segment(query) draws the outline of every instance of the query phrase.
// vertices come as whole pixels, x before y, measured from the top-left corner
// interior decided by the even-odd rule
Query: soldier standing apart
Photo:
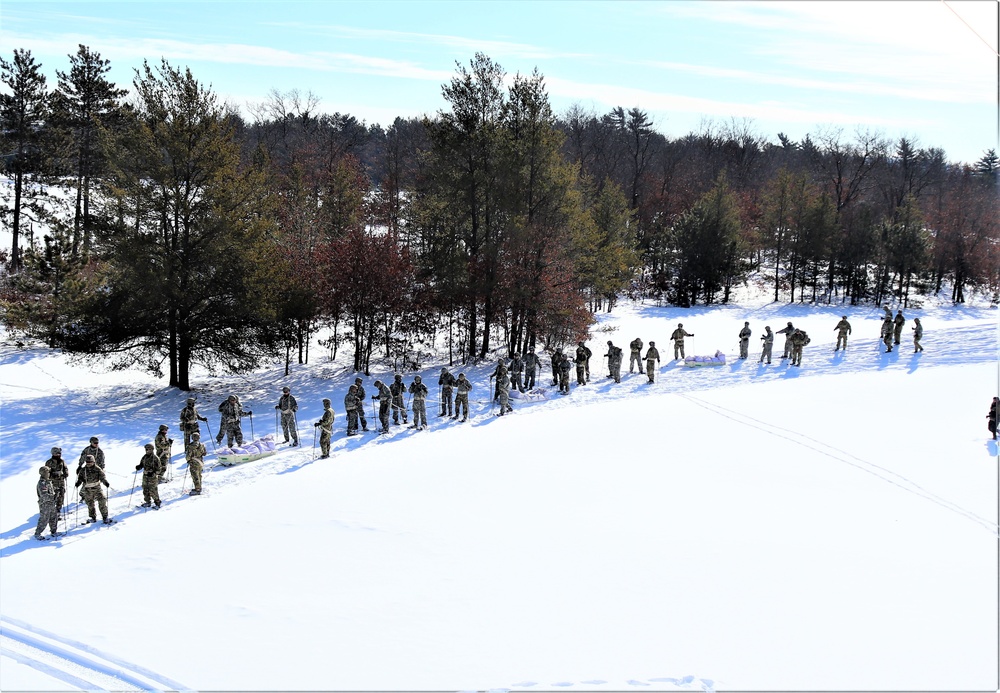
[[[524,390],[529,390],[534,389],[536,372],[540,367],[540,361],[533,348],[530,348],[524,359],[524,367],[525,371]]]
[[[320,420],[314,424],[314,427],[318,427],[320,431],[320,437],[321,459],[329,458],[332,432],[334,421],[334,413],[331,407],[331,400],[325,397],[322,401],[324,410]]]
[[[785,329],[778,330],[776,334],[785,334],[783,356],[780,358],[785,359],[789,357],[791,353],[792,345],[791,336],[795,330],[791,321],[789,321]]]
[[[914,318],[915,325],[912,329],[913,331],[914,353],[922,352],[923,348],[920,344],[923,334],[923,328],[919,318]]]
[[[649,347],[645,356],[646,364],[646,371],[648,379],[649,379],[647,384],[653,384],[655,381],[656,366],[660,363],[660,356],[653,340],[649,342]]]
[[[95,502],[98,507],[102,516],[103,524],[112,524],[108,517],[108,510],[105,496],[99,486],[103,484],[107,488],[111,487],[103,470],[97,465],[96,458],[92,455],[86,455],[84,465],[78,469],[78,478],[74,486],[81,488],[81,495],[88,508],[89,518],[88,522],[96,522]]]
[[[633,363],[635,364],[636,372],[641,374],[642,370],[642,362],[641,353],[643,346],[643,341],[638,337],[629,343],[630,351],[630,358],[629,373],[633,373]]]
[[[142,507],[150,507],[154,502],[157,509],[162,505],[158,493],[158,485],[160,477],[160,459],[155,453],[155,446],[151,444],[145,444],[145,453],[136,467],[136,471],[143,470],[142,482],[143,502]]]
[[[581,341],[578,344],[576,351],[576,357],[575,361],[576,367],[577,382],[578,386],[587,384],[589,377],[589,370],[588,365],[589,359],[592,354],[591,350],[585,346],[585,343]]]
[[[385,434],[389,432],[390,406],[393,400],[393,395],[389,388],[383,384],[380,380],[376,380],[373,384],[379,395],[373,395],[371,399],[379,401],[379,410],[378,417],[381,424],[381,434]]]
[[[199,421],[207,422],[207,418],[200,415],[195,406],[196,400],[193,398],[187,398],[186,407],[181,410],[180,415],[180,428],[184,435],[184,441],[185,451],[191,440],[191,435],[200,432]]]
[[[426,428],[427,424],[426,411],[426,398],[428,394],[428,388],[422,382],[422,377],[417,374],[407,391],[412,395],[412,405],[414,424],[410,427],[418,430],[422,430]]]
[[[455,377],[443,366],[438,383],[441,395],[441,410],[439,416],[451,416],[453,412],[453,391],[455,384]]]
[[[759,363],[764,363],[766,358],[766,364],[771,364],[771,359],[774,336],[769,326],[765,326],[765,335],[761,336],[762,344],[762,350]]]
[[[464,373],[460,373],[456,382],[455,413],[452,418],[457,419],[461,410],[462,414],[462,422],[467,420],[469,413],[469,393],[472,389],[472,383],[466,379]]]
[[[44,464],[50,471],[49,479],[53,486],[55,495],[54,499],[58,515],[58,510],[62,508],[64,501],[66,486],[66,481],[69,475],[69,469],[62,457],[62,451],[60,447],[53,447],[50,452],[51,456]]]
[[[522,374],[524,366],[519,354],[515,353],[511,356],[509,368],[510,376],[511,388],[523,393],[525,389],[522,383]]]
[[[906,320],[901,310],[899,308],[893,321],[894,327],[894,344],[899,345],[903,328],[905,324]]]
[[[200,441],[200,433],[193,433],[191,436],[191,442],[186,446],[185,451],[188,466],[194,486],[188,495],[200,495],[202,491],[202,474],[204,458],[207,454],[207,449]]]
[[[89,445],[82,450],[78,463],[78,470],[84,466],[87,456],[93,456],[96,464],[100,469],[105,469],[105,460],[104,451],[99,448],[99,439],[95,436],[90,438]]]
[[[39,517],[34,535],[35,540],[44,540],[42,532],[47,524],[50,530],[50,539],[60,535],[57,531],[58,509],[56,502],[56,490],[50,478],[51,469],[47,466],[42,466],[39,470],[40,478],[36,485],[36,492],[39,509]]]
[[[170,452],[173,441],[167,437],[168,425],[160,425],[157,435],[154,438],[154,443],[155,453],[160,462],[160,470],[158,474],[158,483],[162,483],[170,461]]]
[[[345,396],[344,403],[347,419],[347,435],[349,436],[357,434],[359,413],[365,404],[358,395],[358,387],[355,385],[351,385],[348,392]]]
[[[279,398],[279,402],[274,408],[280,411],[280,420],[285,443],[289,442],[290,433],[293,440],[292,447],[298,446],[299,441],[296,422],[297,402],[293,395],[290,392],[290,388],[286,386],[282,390],[283,395]]]
[[[834,329],[837,333],[837,341],[835,351],[842,349],[846,350],[849,335],[851,334],[852,329],[846,315],[841,318]]]
[[[244,441],[241,426],[241,417],[252,415],[252,411],[244,411],[241,404],[235,395],[231,395],[217,408],[221,415],[220,429],[216,439],[216,443],[221,443],[225,435],[228,447],[232,447],[234,438],[238,446],[242,446]]]
[[[992,434],[993,441],[997,439],[998,414],[1000,416],[1000,397],[994,397],[991,403],[989,411],[987,415],[988,423],[988,429]]]
[[[747,320],[738,335],[739,339],[740,359],[748,359],[748,350],[749,340],[752,333],[749,327],[749,323]]]
[[[366,392],[363,386],[362,378],[356,377],[355,381],[356,393],[359,402],[359,406],[355,409],[363,431],[368,431],[367,420],[365,414],[364,406],[366,401]],[[357,424],[354,427],[355,433],[357,430]]]
[[[696,335],[686,332],[683,328],[683,324],[679,322],[677,329],[675,329],[671,335],[671,338],[674,342],[674,360],[682,359],[685,358],[684,345],[684,337],[692,337]]]
[[[403,424],[408,423],[408,414],[404,399],[404,395],[406,391],[406,387],[402,380],[401,374],[395,374],[394,381],[389,387],[392,397],[392,416],[394,425],[398,425],[401,414]]]
[[[893,329],[894,327],[891,315],[887,313],[883,320],[880,333],[881,339],[886,348],[886,353],[892,352]]]
[[[792,365],[799,367],[801,366],[801,362],[803,347],[805,346],[811,341],[805,331],[797,328],[792,334]]]

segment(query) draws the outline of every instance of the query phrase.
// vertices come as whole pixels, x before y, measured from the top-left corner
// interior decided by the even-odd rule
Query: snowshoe
[[[187,493],[192,496],[197,495],[201,495],[202,491],[199,489],[192,489]]]
[[[97,522],[96,518],[89,518],[82,523],[82,524],[86,524],[95,523]]]
[[[298,441],[294,441],[291,446],[292,447],[296,447],[300,444],[299,443]]]
[[[32,536],[34,539],[39,541],[43,541],[47,540],[47,538],[41,535],[36,534]]]
[[[115,524],[116,520],[109,518],[102,520],[102,524],[107,525]]]
[[[145,507],[146,508],[151,507],[151,503],[149,502],[143,502],[141,505],[141,507]]]

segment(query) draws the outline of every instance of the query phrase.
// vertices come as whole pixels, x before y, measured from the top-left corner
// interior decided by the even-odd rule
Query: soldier
[[[810,340],[806,332],[800,329],[796,329],[792,334],[792,365],[799,367],[801,366],[801,362],[803,347],[809,344]]]
[[[408,414],[404,398],[406,387],[402,380],[401,374],[396,373],[393,382],[389,387],[392,397],[392,417],[394,425],[399,425],[399,419],[401,414],[403,424],[408,423]]]
[[[194,485],[188,495],[200,495],[202,491],[202,473],[204,458],[207,454],[207,449],[200,441],[200,433],[193,433],[191,436],[191,442],[185,447],[185,453],[188,466]]]
[[[653,384],[655,381],[656,368],[660,361],[660,356],[653,340],[649,342],[649,347],[645,356],[646,366],[646,372],[648,379],[648,384]]]
[[[455,377],[449,372],[447,368],[442,367],[438,385],[439,385],[441,400],[441,411],[439,416],[451,416],[453,412],[453,391],[456,381]]]
[[[364,402],[358,395],[358,385],[351,385],[348,392],[345,396],[344,403],[347,420],[347,435],[349,436],[357,434],[359,415],[359,411],[364,407]]]
[[[535,383],[536,371],[540,368],[541,363],[532,346],[524,358],[525,381],[524,379],[524,390],[530,390],[534,388]]]
[[[422,382],[422,377],[417,374],[407,391],[412,395],[412,405],[414,424],[410,427],[418,430],[422,430],[426,428],[427,424],[426,411],[426,398],[428,394],[428,388]]]
[[[679,322],[678,328],[673,331],[671,338],[674,343],[674,360],[682,359],[685,358],[684,345],[684,337],[692,337],[696,335],[686,332],[683,328],[683,324]]]
[[[523,362],[518,354],[514,353],[511,357],[509,368],[511,388],[523,393],[525,389],[522,383]]]
[[[66,488],[66,481],[69,475],[69,469],[62,457],[62,451],[60,447],[53,447],[50,451],[50,457],[44,464],[50,471],[49,479],[53,486],[55,495],[54,500],[58,512],[63,506]]]
[[[573,362],[564,354],[560,354],[561,358],[558,365],[559,371],[559,392],[564,395],[569,394],[570,388],[569,381],[569,377]]]
[[[842,349],[846,350],[848,339],[848,335],[850,335],[852,330],[851,326],[847,319],[847,315],[844,315],[834,329],[837,333],[837,341],[835,351]]]
[[[880,337],[886,348],[886,353],[892,352],[893,327],[894,327],[891,314],[887,314],[883,320],[880,333]]]
[[[499,394],[499,417],[513,411],[513,409],[509,402],[510,383],[508,377],[500,377],[498,380],[497,386]]]
[[[748,359],[748,350],[749,340],[752,334],[748,321],[745,321],[744,326],[738,334],[739,341],[740,359]]]
[[[389,432],[390,407],[393,400],[393,395],[389,387],[385,386],[380,380],[376,380],[373,384],[379,395],[373,395],[371,399],[379,401],[379,410],[378,417],[381,424],[380,434],[385,434]]]
[[[889,305],[884,305],[883,307],[884,315],[883,319],[888,319],[891,321],[893,318],[891,310],[888,306]]]
[[[793,326],[792,322],[788,321],[786,327],[781,330],[778,330],[776,334],[785,334],[783,355],[782,355],[781,359],[785,359],[789,357],[791,353],[792,347],[791,335],[794,333],[795,329]]]
[[[241,426],[241,417],[252,415],[252,411],[242,409],[242,405],[235,395],[230,395],[224,402],[219,405],[218,410],[221,414],[220,427],[216,440],[217,443],[221,443],[225,435],[228,447],[232,447],[234,438],[238,446],[242,446],[244,441]]]
[[[365,410],[364,406],[366,401],[366,392],[363,386],[362,378],[356,377],[355,379],[356,393],[359,403],[356,409],[356,413],[362,429],[364,431],[368,431],[367,420],[365,414]],[[354,427],[355,433],[357,430],[357,424]]]
[[[575,361],[576,367],[577,382],[578,386],[587,384],[589,380],[589,360],[592,354],[591,350],[582,341],[578,343],[576,351],[576,357]]]
[[[110,485],[103,470],[97,465],[96,458],[92,455],[87,455],[82,466],[77,469],[78,478],[75,484],[77,488],[82,487],[80,491],[83,500],[87,505],[89,516],[88,522],[96,522],[95,502],[98,507],[102,516],[103,524],[111,524],[108,514],[106,499],[100,488],[102,484],[108,489]]]
[[[560,366],[562,361],[563,353],[561,348],[557,348],[552,356],[551,362],[551,366],[553,378],[553,385],[558,387],[559,383]]]
[[[170,453],[173,441],[167,437],[167,432],[170,428],[166,425],[160,425],[158,432],[154,439],[154,446],[156,455],[160,461],[160,470],[158,474],[158,483],[162,483],[169,465],[171,455]]]
[[[498,400],[500,396],[500,383],[509,379],[508,370],[504,360],[502,357],[498,359],[497,365],[493,373],[490,377],[490,380],[496,379],[494,391],[494,401]]]
[[[991,403],[989,411],[987,415],[988,423],[988,429],[992,434],[993,441],[997,439],[998,414],[1000,414],[1000,397],[994,397]]]
[[[621,368],[623,356],[622,348],[615,346],[610,340],[607,342],[609,351],[605,356],[608,360],[610,373],[609,377],[613,378],[615,383],[621,383]]]
[[[912,329],[913,331],[914,353],[922,352],[923,348],[920,344],[921,338],[922,340],[923,330],[921,322],[919,318],[914,318],[915,325]]]
[[[893,321],[894,329],[894,344],[899,345],[903,328],[905,324],[906,320],[901,310],[899,308]]]
[[[456,382],[455,413],[452,419],[457,419],[461,410],[462,414],[462,422],[467,420],[469,413],[469,393],[472,389],[472,383],[466,379],[464,373],[460,373]]]
[[[89,439],[89,445],[82,450],[78,463],[78,470],[84,466],[87,455],[94,456],[96,465],[101,469],[105,469],[105,458],[103,450],[99,448],[99,439],[95,436]]]
[[[314,424],[314,427],[318,427],[320,431],[320,437],[321,459],[329,458],[330,454],[330,447],[332,432],[335,416],[331,406],[331,400],[325,397],[322,401],[324,409],[321,419]]]
[[[35,540],[43,540],[47,538],[41,535],[43,530],[48,525],[50,532],[50,539],[61,535],[57,530],[58,512],[58,506],[56,502],[56,490],[50,478],[51,470],[48,466],[42,466],[39,470],[40,478],[36,485],[36,492],[39,509],[39,517],[34,535]]]
[[[765,335],[761,336],[762,344],[762,350],[759,363],[764,363],[766,358],[766,364],[771,364],[771,359],[774,336],[769,326],[765,326]]]
[[[281,426],[284,438],[284,443],[288,443],[290,433],[293,441],[292,447],[298,446],[299,442],[296,417],[297,409],[297,401],[290,392],[290,388],[286,386],[282,388],[282,394],[275,409],[280,411],[280,416]]]
[[[642,362],[641,353],[643,346],[643,341],[638,337],[629,343],[630,351],[630,358],[629,373],[633,373],[633,362],[635,365],[637,374],[642,372]]]
[[[161,460],[155,453],[155,446],[151,444],[145,444],[145,453],[136,467],[136,471],[143,470],[142,482],[143,502],[140,506],[149,508],[154,502],[156,510],[160,508],[161,502],[158,493],[158,484],[161,477]]]
[[[185,450],[190,443],[192,433],[200,433],[199,421],[208,422],[207,418],[200,415],[195,406],[196,400],[193,398],[187,398],[186,407],[180,411],[180,428],[184,435],[184,442]]]

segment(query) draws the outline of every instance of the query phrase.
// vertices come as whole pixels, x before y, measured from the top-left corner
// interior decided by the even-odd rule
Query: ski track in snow
[[[35,627],[25,622],[5,616],[0,616],[0,654],[81,690],[120,691],[188,691],[192,689],[161,675],[112,655],[100,651],[90,646]]]

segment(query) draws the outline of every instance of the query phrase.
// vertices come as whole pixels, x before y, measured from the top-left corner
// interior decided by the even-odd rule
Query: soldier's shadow
[[[989,456],[995,458],[1000,454],[1000,445],[997,440],[987,440],[986,444],[986,448]]]

